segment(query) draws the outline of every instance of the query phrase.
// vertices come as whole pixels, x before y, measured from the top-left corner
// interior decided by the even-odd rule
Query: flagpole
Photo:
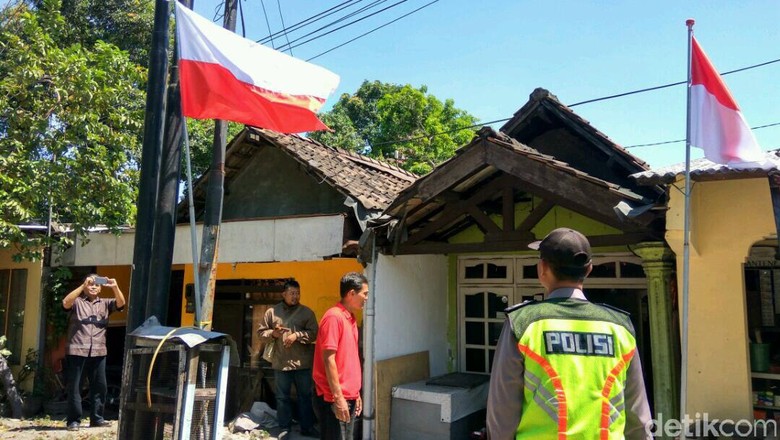
[[[691,124],[691,41],[693,34],[693,26],[696,22],[692,19],[687,19],[686,24],[688,31],[687,82],[686,134],[685,184],[684,197],[684,226],[683,249],[682,311],[681,372],[680,413],[680,420],[681,424],[686,420],[687,402],[688,356],[688,328],[689,294],[690,258],[690,195],[691,191],[690,170]],[[688,433],[688,426],[683,426],[684,432]]]

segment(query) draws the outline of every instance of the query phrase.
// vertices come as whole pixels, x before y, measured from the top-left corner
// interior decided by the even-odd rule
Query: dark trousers
[[[299,413],[298,418],[302,432],[310,432],[314,424],[314,415],[312,405],[312,393],[313,383],[311,369],[296,370],[284,371],[274,370],[275,389],[277,408],[277,418],[280,428],[289,430],[291,428],[292,418],[291,385],[295,384],[297,399],[297,404]]]
[[[332,403],[324,400],[323,396],[317,396],[315,399],[315,404],[317,408],[320,424],[321,440],[353,440],[355,421],[355,408],[356,400],[347,400],[349,408],[350,418],[349,422],[342,422],[337,419],[335,414],[332,409]]]
[[[86,372],[89,382],[90,396],[92,403],[90,422],[95,423],[103,421],[103,413],[107,390],[107,385],[105,369],[106,356],[88,357],[66,355],[67,367],[67,382],[68,408],[67,423],[80,422],[82,416],[81,381],[82,373]]]

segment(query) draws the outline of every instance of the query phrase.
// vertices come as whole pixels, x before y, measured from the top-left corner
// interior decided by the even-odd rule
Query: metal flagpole
[[[686,419],[688,364],[688,324],[689,302],[690,248],[689,238],[690,234],[690,194],[691,190],[690,173],[691,101],[691,41],[693,34],[693,26],[696,22],[692,19],[687,19],[686,23],[688,30],[687,85],[686,135],[685,185],[684,198],[684,221],[683,254],[682,318],[681,365],[680,416],[680,422],[684,423]],[[688,433],[688,427],[683,425],[684,432]]]
[[[185,154],[186,172],[188,195],[188,208],[190,224],[191,246],[193,265],[193,272],[194,290],[193,295],[195,303],[195,326],[200,328],[201,318],[201,308],[200,287],[198,274],[199,262],[198,242],[197,238],[195,212],[194,207],[194,201],[191,165],[191,157],[186,118],[182,116],[182,135],[181,140]],[[176,38],[177,49],[176,54],[178,58],[181,53],[179,38]],[[184,1],[181,4],[191,9],[191,3]],[[179,63],[178,59],[175,62]]]

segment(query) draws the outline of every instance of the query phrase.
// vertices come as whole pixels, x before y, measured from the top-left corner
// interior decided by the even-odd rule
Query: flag
[[[709,59],[696,40],[692,36],[691,70],[690,135],[690,144],[704,150],[705,157],[713,162],[738,167],[752,166],[764,161],[764,155],[732,95]]]
[[[244,38],[209,21],[175,1],[176,27],[179,52],[179,70],[183,116],[199,119],[222,119],[286,133],[292,133],[328,129],[317,117],[316,113],[339,84],[339,76],[319,66],[292,57]]]

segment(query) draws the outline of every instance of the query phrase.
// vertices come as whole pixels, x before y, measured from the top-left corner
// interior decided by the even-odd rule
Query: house
[[[647,384],[656,413],[677,414],[677,338],[671,294],[674,259],[664,240],[664,192],[662,186],[640,186],[629,176],[649,170],[646,164],[621,148],[545,90],[536,89],[529,100],[499,132],[484,127],[471,142],[457,151],[456,155],[401,192],[384,213],[392,219],[374,228],[379,253],[366,272],[372,275],[372,292],[375,299],[375,352],[377,385],[377,438],[388,438],[390,390],[404,381],[417,381],[427,365],[431,376],[452,372],[488,374],[507,306],[541,296],[542,290],[536,278],[537,253],[527,250],[527,244],[541,238],[556,227],[571,226],[586,234],[594,247],[594,269],[585,286],[588,298],[630,311],[635,326]],[[392,374],[400,358],[410,374]]]
[[[707,413],[710,419],[752,420],[757,419],[779,420],[780,412],[774,402],[768,402],[767,397],[780,383],[780,263],[778,256],[778,222],[780,210],[777,175],[780,163],[777,150],[765,154],[769,170],[760,168],[734,169],[702,159],[691,161],[690,242],[689,312],[687,321],[681,323],[688,327],[688,351],[684,353],[687,370],[687,406],[684,412],[692,418]],[[684,163],[639,173],[634,176],[640,184],[667,185],[669,197],[665,240],[677,256],[678,299],[682,303],[683,281]]]
[[[367,221],[381,213],[399,193],[415,180],[416,176],[401,169],[351,152],[329,147],[303,137],[247,127],[228,144],[225,160],[225,189],[212,322],[213,330],[229,334],[237,343],[242,365],[231,374],[240,380],[230,385],[233,390],[246,390],[250,394],[262,394],[268,385],[253,382],[261,369],[267,377],[273,373],[262,364],[256,330],[265,310],[280,301],[283,283],[292,277],[301,284],[301,302],[311,307],[318,317],[339,300],[339,281],[344,272],[364,270],[357,260],[357,244]],[[80,239],[60,257],[62,265],[117,278],[121,289],[133,296],[129,285],[134,243],[134,230],[128,230],[122,235],[90,234],[88,244],[83,247]],[[167,320],[168,325],[187,326],[194,324],[193,270],[187,201],[178,207],[180,223],[176,232]],[[111,324],[117,336],[109,341],[109,364],[113,353],[114,363],[120,366],[126,314],[113,314]],[[208,177],[205,173],[193,186],[194,206],[197,219],[203,214]],[[259,396],[244,395],[228,399],[232,404]],[[228,416],[238,408],[228,407]],[[196,235],[201,238],[201,224]]]

